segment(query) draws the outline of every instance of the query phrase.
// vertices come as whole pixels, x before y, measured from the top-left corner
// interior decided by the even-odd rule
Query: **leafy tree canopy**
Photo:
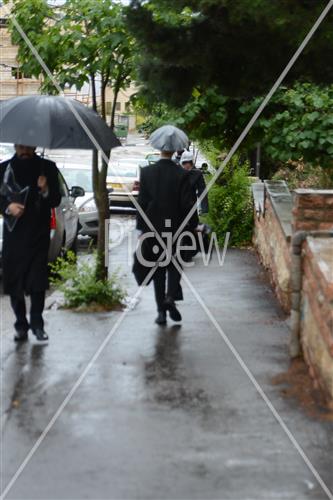
[[[249,98],[267,91],[288,61],[327,3],[326,0],[165,0],[132,0],[127,12],[129,26],[141,48],[140,75],[147,98],[177,105],[183,104],[191,97],[194,87],[201,92],[215,86],[222,95]],[[320,83],[331,82],[333,75],[333,32],[331,28],[333,17],[330,13],[289,75],[287,82],[292,82],[298,79]]]
[[[123,11],[123,4],[110,0],[68,0],[62,5],[58,7],[52,7],[44,0],[13,0],[12,12],[34,46],[56,79],[62,87],[75,85],[79,90],[87,81],[92,83],[94,98],[97,91],[97,80],[100,85],[102,94],[107,85],[111,85],[116,93],[129,85],[134,71],[134,41],[128,32]],[[24,72],[34,76],[44,75],[43,90],[48,93],[57,93],[54,85],[44,73],[37,59],[22,39],[12,22],[11,29],[13,42],[19,46],[18,58]]]
[[[114,126],[114,116],[118,92],[129,85],[134,69],[134,42],[127,30],[122,3],[112,0],[68,0],[58,6],[52,7],[44,0],[12,0],[11,11],[61,87],[74,86],[80,90],[85,83],[91,83],[93,107],[97,111],[97,94],[100,89],[101,101],[100,115],[106,120],[106,88],[109,84],[114,91],[110,126]],[[104,263],[105,241],[105,220],[109,218],[109,201],[106,183],[108,161],[103,161],[99,169],[97,152],[94,151],[92,172],[94,195],[99,215],[98,253],[96,279],[106,280],[108,271]],[[10,26],[13,42],[19,46],[18,59],[24,72],[30,75],[37,77],[43,74],[44,78],[42,90],[48,93],[58,93],[53,83],[43,71],[38,60],[17,31],[12,19]]]
[[[319,86],[307,83],[298,84],[290,88],[282,88],[275,97],[262,116],[257,122],[251,132],[248,142],[261,141],[267,155],[274,160],[281,163],[302,158],[307,162],[329,168],[333,175],[333,115],[332,111],[333,97],[333,86]],[[256,98],[251,102],[240,107],[240,114],[239,127],[241,128],[258,107],[260,98]]]

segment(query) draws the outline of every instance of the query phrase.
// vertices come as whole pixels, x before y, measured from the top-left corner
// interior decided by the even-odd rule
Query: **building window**
[[[111,113],[113,103],[109,101],[107,101],[106,104],[106,112],[109,116]],[[117,101],[115,110],[119,112],[120,110],[121,112],[121,102],[118,102]]]
[[[8,25],[8,19],[6,18],[0,17],[0,28],[6,28]]]
[[[24,78],[24,76],[22,72],[16,67],[12,67],[11,70],[12,77],[19,80]]]

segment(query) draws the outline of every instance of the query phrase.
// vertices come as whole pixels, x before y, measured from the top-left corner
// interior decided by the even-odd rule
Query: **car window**
[[[127,177],[131,178],[132,177],[134,178],[138,176],[138,165],[134,164],[135,165],[127,164],[119,164],[117,165],[109,166],[108,171],[108,175],[111,176]]]
[[[79,186],[83,188],[87,192],[93,192],[92,183],[92,174],[89,170],[69,168],[65,168],[61,171],[65,179],[67,184],[70,188],[73,186]]]
[[[160,156],[159,154],[151,153],[153,154],[148,154],[146,157],[146,159],[150,162],[158,162],[156,161],[160,160]]]
[[[67,197],[69,196],[69,192],[65,181],[61,173],[59,171],[58,178],[59,182],[59,186],[60,192],[62,197]]]
[[[8,159],[12,157],[14,155],[15,151],[14,147],[11,145],[3,143],[1,143],[0,146],[0,160],[4,159]]]

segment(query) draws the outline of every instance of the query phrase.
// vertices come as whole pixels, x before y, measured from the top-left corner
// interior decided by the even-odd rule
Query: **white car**
[[[138,194],[139,186],[140,169],[150,164],[146,159],[129,157],[128,159],[120,159],[116,161],[110,161],[108,169],[107,186],[110,191],[110,210],[116,212],[120,210],[133,212],[135,208],[126,189],[136,198]],[[69,187],[79,186],[85,189],[85,196],[76,199],[75,202],[79,215],[79,219],[80,225],[79,234],[96,238],[98,234],[98,211],[95,203],[92,184],[92,168],[88,165],[83,165],[65,162],[62,164],[58,159],[58,167],[65,179]]]
[[[136,199],[138,195],[140,187],[140,169],[149,165],[149,161],[141,158],[130,158],[126,159],[120,159],[116,161],[110,161],[108,168],[107,183],[108,188],[112,188],[111,199],[111,210],[122,208],[126,208],[135,209],[135,206],[131,197]]]
[[[85,191],[85,197],[76,198],[75,204],[79,214],[79,219],[80,225],[79,234],[92,237],[96,237],[98,233],[98,213],[94,198],[92,183],[92,168],[89,166],[81,166],[83,165],[65,163],[62,167],[58,167],[65,179],[68,186],[72,187],[75,186],[81,186]]]
[[[2,162],[12,158],[14,156],[15,152],[14,146],[12,144],[6,143],[0,143],[0,162]]]

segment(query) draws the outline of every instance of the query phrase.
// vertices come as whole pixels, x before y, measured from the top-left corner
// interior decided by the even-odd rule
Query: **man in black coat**
[[[193,191],[193,195],[195,199],[199,198],[206,188],[204,177],[202,172],[194,166],[193,155],[188,151],[184,151],[180,160],[180,164],[183,168],[189,172],[190,176],[190,183]],[[208,212],[209,208],[208,201],[208,197],[207,192],[201,201],[200,206],[200,213],[204,214]]]
[[[138,202],[143,211],[167,246],[173,237],[192,208],[193,204],[193,196],[187,172],[171,160],[173,152],[161,151],[161,159],[156,164],[141,169],[140,187]],[[159,324],[166,324],[166,311],[169,311],[170,317],[175,321],[181,321],[181,316],[175,304],[175,300],[180,300],[181,289],[180,284],[181,274],[170,261],[167,265],[157,265],[153,278],[158,315],[155,321]],[[137,217],[137,229],[142,232],[141,237],[144,241],[141,248],[142,253],[145,259],[150,262],[157,262],[163,253],[163,248],[154,235],[149,235],[151,229],[139,211]],[[194,230],[199,222],[196,210],[184,230]],[[177,241],[173,241],[172,251],[174,255]]]
[[[13,158],[0,164],[0,211],[4,217],[3,247],[2,251],[3,265],[3,279],[4,293],[9,294],[13,310],[16,317],[15,326],[16,333],[14,341],[27,341],[29,327],[39,341],[49,340],[44,330],[43,313],[45,297],[45,292],[48,287],[48,253],[50,241],[50,226],[51,208],[58,206],[62,200],[59,187],[58,171],[55,164],[36,155],[34,147],[15,145],[16,153]],[[31,297],[30,325],[27,320],[26,313],[25,294]]]

